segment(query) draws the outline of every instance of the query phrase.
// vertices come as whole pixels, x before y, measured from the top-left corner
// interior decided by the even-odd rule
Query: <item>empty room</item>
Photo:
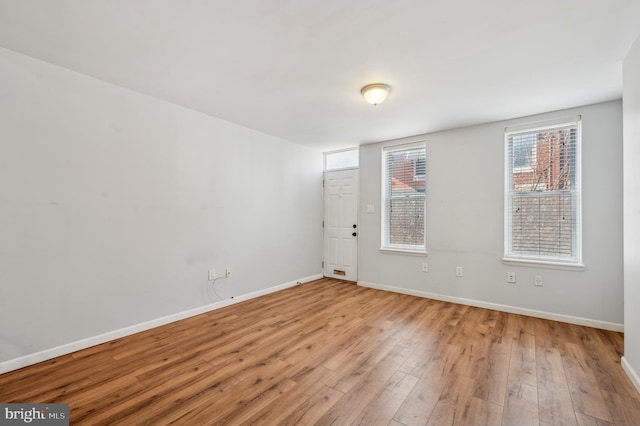
[[[640,425],[640,4],[637,0],[443,1],[173,1],[0,0],[0,424],[73,425]]]

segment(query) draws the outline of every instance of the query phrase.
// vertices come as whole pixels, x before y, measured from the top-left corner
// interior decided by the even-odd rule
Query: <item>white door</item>
[[[324,177],[324,276],[352,281],[357,281],[357,262],[358,258],[357,241],[358,172],[357,168],[348,170],[334,171],[325,172]]]

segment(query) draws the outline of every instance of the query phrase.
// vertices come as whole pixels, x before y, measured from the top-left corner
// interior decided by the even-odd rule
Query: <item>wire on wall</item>
[[[220,300],[224,300],[218,293],[216,290],[215,286],[216,282],[217,281],[221,279],[226,279],[229,277],[223,276],[219,276],[221,277],[214,278],[212,281],[212,289],[214,293]]]

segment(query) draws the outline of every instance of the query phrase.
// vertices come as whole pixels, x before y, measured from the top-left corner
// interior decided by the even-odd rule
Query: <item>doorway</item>
[[[344,169],[342,170],[324,172],[324,253],[323,276],[357,282],[358,277],[358,227],[357,223],[358,207],[358,169]]]

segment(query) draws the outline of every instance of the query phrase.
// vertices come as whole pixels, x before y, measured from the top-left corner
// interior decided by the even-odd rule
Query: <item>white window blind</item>
[[[505,258],[546,262],[581,264],[580,187],[580,117],[576,117],[560,123],[547,123],[530,128],[506,129],[505,136],[506,151],[505,206]]]
[[[414,252],[425,252],[425,209],[426,169],[426,148],[424,143],[389,147],[383,149],[383,203],[384,207],[382,233],[382,248]]]

